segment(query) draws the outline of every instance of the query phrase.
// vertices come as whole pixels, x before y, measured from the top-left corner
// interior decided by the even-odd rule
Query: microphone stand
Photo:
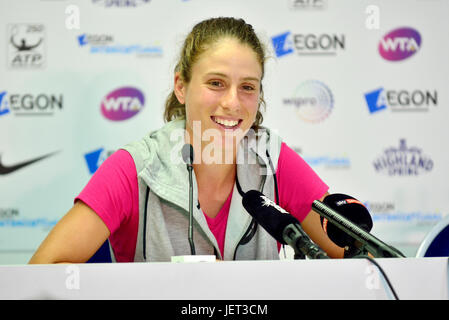
[[[390,257],[405,258],[405,256],[397,249],[385,243],[360,227],[356,225],[346,218],[334,210],[328,207],[323,203],[315,199],[312,204],[312,209],[320,215],[327,219],[338,228],[349,235],[361,244],[360,248],[366,249],[375,257],[382,257],[386,258]]]
[[[301,227],[292,223],[285,227],[283,234],[283,238],[287,244],[288,244],[293,248],[295,252],[294,259],[305,259],[305,255],[306,256],[312,259],[329,259],[326,253],[317,245],[311,241],[307,234],[303,231]]]
[[[365,245],[359,241],[355,239],[353,244],[345,247],[344,250],[344,258],[355,258],[360,257],[358,256],[364,257],[368,255],[368,250],[367,250]]]
[[[195,248],[193,240],[193,182],[192,173],[193,167],[191,164],[187,164],[187,168],[189,173],[189,221],[188,238],[191,250],[191,254],[195,256]]]

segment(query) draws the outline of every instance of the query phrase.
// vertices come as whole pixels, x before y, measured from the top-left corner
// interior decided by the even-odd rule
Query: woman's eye
[[[217,87],[221,87],[222,85],[223,84],[219,81],[211,81],[208,83],[212,86]]]
[[[250,85],[244,85],[243,88],[245,91],[253,91],[256,89],[252,86]]]

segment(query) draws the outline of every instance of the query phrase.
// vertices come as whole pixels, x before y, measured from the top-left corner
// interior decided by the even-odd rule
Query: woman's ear
[[[185,89],[186,85],[179,72],[177,72],[175,73],[174,82],[174,92],[180,104],[185,104]]]

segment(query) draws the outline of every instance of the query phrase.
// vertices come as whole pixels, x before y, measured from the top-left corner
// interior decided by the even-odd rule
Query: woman
[[[309,237],[332,257],[343,257],[343,249],[335,245],[322,230],[319,216],[310,209],[313,200],[325,198],[328,188],[306,163],[276,135],[268,129],[261,127],[262,119],[260,108],[264,105],[262,83],[264,73],[265,51],[252,27],[241,19],[227,18],[216,18],[199,22],[186,38],[174,76],[174,90],[166,101],[165,119],[168,123],[160,129],[114,153],[103,163],[77,198],[74,205],[52,230],[31,259],[30,263],[86,262],[109,237],[114,260],[121,262],[136,261],[170,261],[170,256],[191,254],[187,238],[189,193],[188,175],[185,164],[180,161],[180,146],[188,142],[194,147],[194,238],[196,254],[214,254],[222,260],[279,259],[279,245],[264,229],[257,225],[243,207],[240,192],[256,188],[298,218]]]

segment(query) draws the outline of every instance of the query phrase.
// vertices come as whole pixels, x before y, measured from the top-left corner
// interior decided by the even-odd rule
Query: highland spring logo
[[[130,118],[136,115],[144,106],[144,97],[143,93],[139,90],[135,88],[131,87],[123,87],[112,91],[104,97],[101,103],[101,112],[105,118],[114,121],[122,121]]]
[[[400,139],[399,148],[393,147],[386,149],[382,155],[376,159],[373,163],[376,172],[382,173],[386,173],[390,176],[415,176],[432,171],[434,164],[432,159],[422,153],[421,149],[414,147],[407,147],[405,139]]]
[[[410,57],[416,53],[420,49],[421,45],[421,36],[415,29],[411,28],[399,28],[389,32],[380,40],[378,48],[379,54],[385,59],[391,61],[398,61],[406,59]]]

